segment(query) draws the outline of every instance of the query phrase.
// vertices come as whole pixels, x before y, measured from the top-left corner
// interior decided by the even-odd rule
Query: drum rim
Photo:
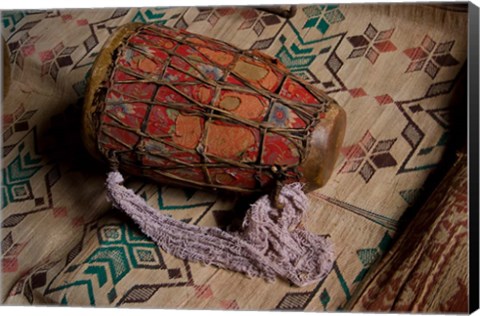
[[[105,161],[105,158],[98,152],[96,139],[97,129],[93,117],[93,113],[103,110],[98,108],[103,102],[95,102],[95,98],[99,97],[100,92],[98,91],[101,86],[102,81],[107,81],[114,58],[114,52],[121,48],[123,42],[145,24],[139,23],[128,23],[118,28],[114,33],[104,44],[92,67],[92,72],[88,82],[83,106],[82,121],[82,140],[84,145],[89,153],[98,160]]]

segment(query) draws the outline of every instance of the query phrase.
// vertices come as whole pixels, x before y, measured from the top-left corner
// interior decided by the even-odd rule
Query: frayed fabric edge
[[[277,198],[282,207],[275,208],[266,194],[250,206],[243,222],[241,231],[230,233],[215,227],[204,227],[188,224],[163,215],[157,210],[147,205],[146,201],[122,185],[124,177],[117,171],[113,171],[108,174],[106,183],[107,197],[114,207],[123,211],[140,227],[141,231],[152,239],[161,249],[178,258],[214,266],[243,273],[250,277],[261,277],[272,283],[277,276],[290,281],[297,286],[305,286],[319,281],[326,277],[333,267],[334,256],[332,241],[326,236],[319,236],[298,227],[308,208],[308,198],[302,190],[303,186],[299,182],[283,186]]]

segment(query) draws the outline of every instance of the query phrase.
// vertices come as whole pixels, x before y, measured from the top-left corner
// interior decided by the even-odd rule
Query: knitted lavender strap
[[[204,227],[188,224],[163,215],[157,210],[147,205],[143,199],[122,185],[123,177],[119,172],[110,172],[106,183],[108,197],[115,207],[123,211],[133,219],[144,233],[157,243],[160,248],[173,256],[190,261],[203,263],[243,273],[250,277],[261,277],[271,282],[278,276],[289,280],[297,286],[304,286],[321,280],[331,271],[333,263],[333,248],[329,238],[313,234],[297,226],[302,220],[308,206],[308,199],[299,183],[287,185],[282,188],[277,200],[283,209],[275,208],[266,194],[251,206],[246,215],[240,232],[229,233],[215,227]]]

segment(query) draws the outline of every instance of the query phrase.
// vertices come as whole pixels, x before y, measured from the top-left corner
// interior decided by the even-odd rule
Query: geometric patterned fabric
[[[354,294],[371,267],[390,247],[405,214],[415,211],[415,203],[424,190],[425,181],[436,169],[449,145],[452,113],[462,104],[455,103],[454,94],[466,61],[467,47],[467,7],[408,4],[383,4],[379,5],[302,5],[291,20],[246,7],[232,7],[9,11],[2,12],[2,36],[9,46],[13,85],[3,103],[2,200],[1,221],[2,301],[6,304],[50,304],[168,308],[332,311],[341,310]],[[271,284],[261,279],[248,279],[244,275],[180,260],[161,251],[125,216],[112,208],[105,198],[104,184],[106,168],[87,155],[82,146],[79,133],[81,108],[90,69],[103,44],[117,27],[132,21],[158,23],[215,38],[245,49],[256,49],[279,59],[290,71],[323,90],[343,107],[348,115],[345,140],[333,174],[326,186],[309,194],[310,206],[304,225],[314,233],[331,235],[336,255],[333,269],[324,281],[302,288],[294,287],[280,279]],[[234,195],[216,195],[212,192],[169,187],[131,177],[125,183],[162,213],[195,225],[222,227],[240,220],[247,203]]]

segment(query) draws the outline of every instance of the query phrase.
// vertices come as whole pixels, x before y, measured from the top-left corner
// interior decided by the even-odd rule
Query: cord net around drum
[[[306,86],[288,72],[284,66],[277,61],[253,51],[241,51],[225,43],[184,32],[175,35],[171,29],[155,25],[145,25],[123,41],[116,51],[115,62],[111,66],[108,81],[98,89],[96,100],[101,104],[97,107],[98,147],[103,154],[111,158],[113,164],[132,169],[140,170],[140,174],[157,175],[166,179],[202,187],[234,189],[247,192],[260,191],[266,182],[275,182],[279,180],[286,182],[300,181],[303,177],[299,166],[304,160],[309,150],[308,139],[311,131],[328,109],[329,99]],[[156,136],[147,131],[148,118],[154,108],[160,106],[176,111],[187,117],[201,118],[205,124],[196,148],[186,148],[171,141],[168,134]],[[208,132],[213,123],[247,128],[258,136],[255,146],[259,150],[247,162],[232,158],[228,158],[206,152]],[[218,101],[222,91],[254,94],[267,101],[264,118],[261,122],[246,118],[218,106]],[[273,73],[281,75],[282,79],[275,91],[271,91],[247,78],[242,77],[234,67],[241,58],[252,60],[261,66],[269,67]],[[275,165],[262,163],[262,156],[265,151],[266,137],[283,137],[296,148],[291,151],[298,155],[298,159],[292,164]],[[253,187],[236,188],[216,182],[212,175],[212,170],[222,169],[229,170],[235,168],[247,173],[251,172],[255,181]],[[212,69],[199,62],[197,57],[183,56],[175,49],[179,47],[190,49],[206,60],[210,57],[197,51],[203,47],[213,48],[217,51],[229,53],[234,59],[227,67],[217,63]],[[139,103],[146,105],[146,112],[138,126],[133,126],[105,109],[114,106]],[[274,106],[281,106],[289,109],[305,123],[304,128],[290,128],[273,125],[268,119]],[[279,90],[287,79],[304,88],[316,98],[316,104],[310,104],[289,100],[279,95]],[[159,66],[154,73],[148,73],[133,67],[120,63],[126,54],[138,54]],[[140,84],[154,86],[153,92],[149,98],[140,97],[120,88]],[[205,87],[214,94],[208,102],[201,102],[184,91],[199,86]],[[183,102],[174,101],[160,102],[155,97],[160,89],[168,88],[182,98]],[[133,144],[128,144],[119,136],[109,132],[108,128],[118,128],[136,135],[139,139]],[[151,141],[158,142],[178,154],[150,150],[145,146]],[[172,82],[167,73],[168,69],[173,69],[191,79],[190,81],[180,81]],[[165,162],[165,167],[154,167],[144,164],[142,158],[146,155]],[[203,174],[196,179],[177,175],[183,169],[192,173],[196,170]],[[170,49],[164,49],[155,38],[161,38],[172,42],[175,46]],[[177,158],[182,155],[198,155],[198,161],[193,162]],[[123,149],[110,149],[107,143],[117,143],[122,145]],[[116,76],[116,72],[122,72],[127,78],[120,80]],[[116,98],[108,98],[109,95],[121,96]],[[227,78],[235,78],[233,83]],[[210,73],[217,71],[216,76]]]

